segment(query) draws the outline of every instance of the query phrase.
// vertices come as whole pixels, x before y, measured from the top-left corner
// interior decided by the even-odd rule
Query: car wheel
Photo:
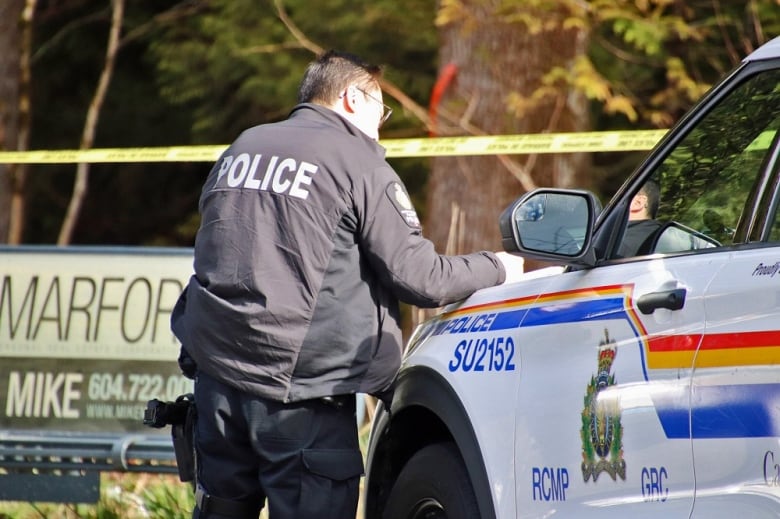
[[[412,456],[400,473],[390,493],[383,517],[387,519],[480,519],[476,498],[470,482],[466,467],[454,443],[442,443],[427,446]]]

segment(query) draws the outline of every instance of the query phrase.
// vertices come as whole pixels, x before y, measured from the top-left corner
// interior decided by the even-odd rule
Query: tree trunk
[[[493,0],[463,0],[459,2],[441,2],[457,8],[456,12],[440,9],[439,28],[442,44],[440,50],[440,70],[456,68],[457,76],[443,94],[438,119],[433,123],[439,135],[463,135],[468,133],[505,134],[582,131],[588,128],[587,103],[584,95],[570,89],[562,89],[530,106],[521,117],[514,115],[508,102],[511,95],[527,100],[542,86],[542,78],[553,67],[571,68],[575,59],[585,52],[587,35],[582,28],[562,30],[563,10],[532,11],[520,1],[516,12],[544,24],[537,32],[524,23],[507,21],[507,10],[499,14]],[[440,249],[452,254],[501,248],[497,219],[504,208],[525,191],[540,186],[582,186],[588,157],[582,154],[442,157],[434,160],[428,191],[426,233]]]
[[[27,0],[22,16],[22,36],[20,66],[19,76],[20,80],[18,110],[19,117],[17,147],[18,151],[27,151],[29,146],[32,118],[31,112],[32,106],[31,79],[31,62],[33,39],[33,22],[37,0]],[[25,164],[16,164],[13,169],[12,180],[12,191],[8,243],[19,246],[23,241],[24,226],[26,219],[26,184],[29,166]]]
[[[93,146],[100,111],[110,83],[119,46],[123,17],[125,0],[112,0],[112,20],[106,54],[106,60],[94,95],[89,107],[82,136],[80,149],[89,149]],[[60,232],[57,244],[61,246],[69,244],[88,188],[89,163],[78,163],[72,196]]]
[[[17,150],[19,129],[19,113],[20,65],[22,34],[22,15],[25,5],[25,0],[6,0],[0,7],[0,148],[7,150]],[[12,198],[14,190],[16,165],[0,164],[0,243],[8,243],[10,229]]]

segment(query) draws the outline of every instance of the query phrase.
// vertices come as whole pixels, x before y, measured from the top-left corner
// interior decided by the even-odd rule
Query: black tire
[[[453,443],[430,444],[413,455],[401,471],[389,495],[383,518],[388,519],[479,519],[480,515],[476,499],[466,467],[457,449]]]

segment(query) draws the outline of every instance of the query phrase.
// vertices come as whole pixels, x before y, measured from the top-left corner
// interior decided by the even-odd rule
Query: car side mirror
[[[592,265],[596,262],[590,244],[593,227],[599,206],[595,197],[587,191],[544,188],[535,190],[518,199],[503,212],[499,220],[503,248],[509,252],[517,252],[531,258],[568,264]]]

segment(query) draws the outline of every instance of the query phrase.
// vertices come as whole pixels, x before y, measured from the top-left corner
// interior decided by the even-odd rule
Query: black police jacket
[[[244,391],[280,401],[293,401],[358,392],[377,394],[388,389],[399,367],[402,348],[398,300],[422,307],[436,307],[465,298],[478,289],[503,282],[504,270],[493,253],[483,252],[460,256],[437,255],[432,243],[421,235],[420,223],[399,177],[384,159],[384,149],[331,109],[312,104],[297,105],[286,121],[249,128],[223,153],[206,179],[199,204],[202,220],[195,242],[194,273],[172,316],[172,329],[202,371]]]

